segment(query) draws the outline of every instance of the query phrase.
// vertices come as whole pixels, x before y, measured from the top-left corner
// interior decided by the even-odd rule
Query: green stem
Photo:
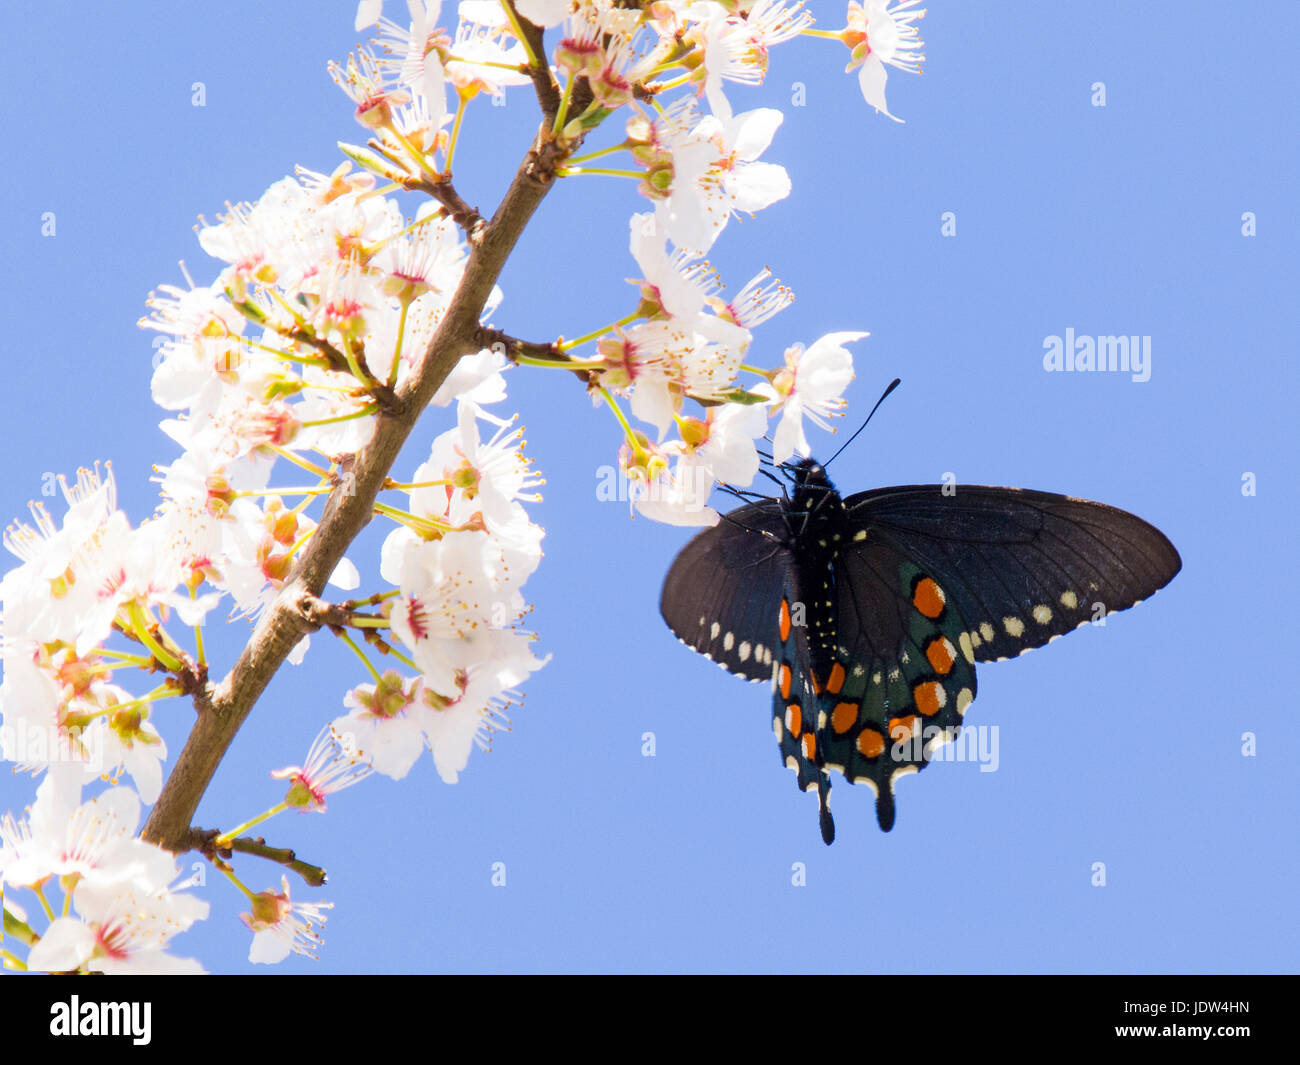
[[[377,384],[361,366],[353,349],[345,336],[343,342],[343,353],[349,369],[358,382],[368,387]]]
[[[131,665],[141,668],[149,668],[153,663],[153,659],[148,657],[104,648],[100,648],[96,652],[98,656],[115,660],[124,664]]]
[[[571,97],[576,81],[576,77],[572,75],[566,80],[560,104],[552,128],[552,135],[557,136],[564,127],[567,117],[567,113]],[[557,174],[563,172],[557,170]]]
[[[388,654],[402,663],[415,672],[419,672],[419,667],[409,658],[390,645],[389,646]]]
[[[660,93],[674,89],[686,83],[690,80],[691,75],[688,73],[670,81],[658,84],[654,86],[654,92]]]
[[[578,156],[570,157],[568,161],[570,165],[583,163],[598,158],[621,151],[627,150],[627,144],[624,142]]]
[[[39,883],[32,888],[37,896],[46,915],[52,923],[56,918],[54,912],[44,893],[43,885]]]
[[[445,154],[444,173],[451,174],[452,164],[459,138],[464,116],[467,109],[468,98],[458,95],[458,105],[451,132],[449,136],[447,149]]]
[[[517,355],[513,360],[516,364],[544,368],[551,368],[572,371],[587,368],[597,368],[603,365],[603,360],[599,359],[587,360],[576,360],[572,359],[560,360],[555,360],[523,355]]]
[[[629,442],[635,441],[634,431],[612,394],[602,386],[599,391],[620,423]]]
[[[632,178],[639,181],[645,179],[645,173],[641,171],[625,170],[609,168],[575,167],[565,166],[556,170],[557,176],[562,177],[585,175],[599,175]]]
[[[410,301],[403,299],[401,303],[396,343],[389,375],[388,385],[391,389],[396,386],[402,350],[402,344]]]
[[[343,415],[322,419],[310,420],[299,423],[304,427],[312,427],[336,423],[366,417],[376,412],[380,408],[376,402],[360,408],[356,411]]]
[[[220,835],[213,842],[215,846],[224,848],[228,845],[229,841],[240,835],[248,829],[264,821],[289,808],[288,802],[282,802],[269,809],[234,829]]]
[[[529,60],[529,66],[546,71],[546,66],[534,52],[514,10],[513,5],[505,0],[501,0],[501,5],[512,26],[515,36],[522,46]]]
[[[293,451],[272,445],[271,450],[279,456],[307,471],[325,479],[330,478],[330,471],[307,460],[298,455]]]
[[[451,479],[439,479],[430,481],[405,483],[394,482],[383,487],[389,490],[400,490],[409,492],[415,489],[429,487],[443,487],[451,485],[453,483]]]
[[[150,632],[148,620],[138,602],[133,601],[127,605],[128,616],[131,622],[132,633],[147,647],[156,659],[170,671],[180,671],[182,662],[169,652]]]
[[[418,517],[406,511],[376,501],[373,505],[374,512],[391,518],[419,533],[434,533],[439,534],[452,531],[452,527],[447,523]]]
[[[640,315],[639,311],[633,311],[629,315],[588,334],[571,340],[567,340],[557,343],[556,347],[562,352],[566,352],[605,335],[637,319]]]
[[[234,498],[265,497],[277,497],[297,495],[312,496],[316,495],[327,494],[333,490],[330,484],[306,487],[290,486],[270,488],[259,490],[244,490],[231,493]]]
[[[196,652],[195,661],[200,668],[206,664],[205,649],[203,634],[203,630],[201,625],[194,625],[195,649]],[[192,600],[197,597],[197,590],[194,588],[190,588],[190,595]]]
[[[382,683],[382,678],[380,674],[361,649],[345,630],[340,629],[335,632],[354,652],[363,663],[374,679],[377,685]]]
[[[445,63],[458,62],[501,69],[517,73],[521,70],[519,64],[512,64],[462,57],[453,54],[446,57]],[[527,48],[527,43],[521,36],[520,41]]]
[[[235,874],[232,867],[225,862],[219,860],[215,863],[218,868],[250,901],[256,893],[252,892]],[[213,842],[222,846],[221,841],[225,837],[220,837]]]

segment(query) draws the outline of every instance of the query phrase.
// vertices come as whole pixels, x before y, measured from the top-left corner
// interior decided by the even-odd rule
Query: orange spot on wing
[[[864,757],[871,759],[877,758],[884,752],[885,746],[884,738],[878,733],[869,729],[863,731],[857,738],[857,748]]]
[[[803,735],[802,740],[805,756],[810,761],[815,761],[816,751],[816,743],[814,734],[811,731]]]
[[[816,670],[810,670],[809,675],[812,689],[815,694],[820,694],[822,690],[822,687],[815,671]]]
[[[791,629],[791,618],[788,600],[783,598],[780,606],[779,629],[780,638],[783,643],[788,640]]]
[[[787,706],[786,719],[786,724],[787,728],[792,735],[797,738],[802,730],[802,712],[799,703],[792,703]]]
[[[917,583],[913,595],[913,604],[920,613],[926,617],[933,619],[938,618],[943,611],[946,601],[944,594],[937,584],[930,577],[924,577]]]
[[[792,673],[790,668],[786,663],[780,666],[779,682],[781,695],[783,699],[788,699],[790,692],[792,681]]]
[[[946,637],[940,636],[932,640],[926,648],[925,655],[935,672],[941,675],[946,675],[950,672],[955,661],[955,651],[950,641]]]
[[[834,731],[838,734],[842,734],[850,730],[857,721],[859,709],[858,704],[850,702],[841,702],[834,709],[832,713],[832,723]]]
[[[846,673],[844,667],[838,662],[833,665],[827,684],[827,691],[832,694],[839,694],[846,678]]]
[[[921,714],[928,717],[936,714],[946,703],[946,694],[941,684],[936,681],[929,681],[917,685],[913,690],[913,694],[917,708]]]
[[[889,734],[896,744],[907,743],[919,728],[919,717],[915,715],[909,715],[905,717],[891,718],[889,722]]]

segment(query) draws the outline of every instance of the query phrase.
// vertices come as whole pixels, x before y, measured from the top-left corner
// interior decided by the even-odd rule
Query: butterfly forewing
[[[771,681],[774,669],[774,650],[778,642],[778,604],[781,593],[793,582],[794,554],[786,544],[790,532],[778,502],[746,505],[733,511],[717,525],[698,534],[680,553],[668,573],[661,595],[660,611],[669,628],[686,644],[733,673],[752,681]]]
[[[891,544],[935,577],[966,624],[966,633],[977,661],[998,660],[1023,653],[1081,625],[1134,605],[1168,583],[1182,565],[1176,549],[1158,529],[1132,514],[1107,505],[1044,492],[995,487],[959,486],[902,486],[859,493],[845,500],[853,527],[871,539]]]

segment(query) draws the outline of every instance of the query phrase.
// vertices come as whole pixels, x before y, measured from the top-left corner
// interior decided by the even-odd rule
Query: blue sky
[[[814,805],[779,762],[764,687],[746,685],[679,646],[657,615],[659,585],[687,535],[596,498],[601,467],[616,461],[617,428],[564,374],[512,372],[509,387],[545,486],[546,558],[527,588],[548,666],[532,678],[512,727],[449,788],[426,758],[402,784],[376,778],[335,798],[327,815],[277,819],[265,834],[329,869],[332,910],[319,963],[293,958],[283,971],[1249,972],[1296,969],[1297,726],[1289,583],[1294,578],[1297,204],[1295,5],[1135,5],[1115,2],[930,4],[923,76],[890,73],[891,123],[863,103],[840,46],[810,39],[776,49],[766,85],[730,93],[734,107],[782,106],[787,116],[767,157],[789,168],[792,198],[729,227],[710,256],[734,291],[765,264],[797,292],[794,306],[757,332],[755,358],[770,365],[789,343],[862,328],[847,426],[854,427],[893,376],[904,384],[831,471],[843,491],[942,479],[1062,491],[1128,508],[1163,529],[1182,553],[1184,571],[1153,600],[1015,661],[983,667],[967,723],[998,727],[998,771],[945,763],[899,784],[896,829],[879,833],[869,791],[836,786],[837,843],[821,844]],[[323,68],[354,44],[351,2],[278,4],[15,5],[0,51],[11,88],[0,105],[9,161],[0,173],[0,221],[7,236],[4,411],[11,444],[0,470],[0,515],[19,517],[47,474],[111,458],[123,507],[138,522],[157,501],[149,467],[176,457],[149,396],[151,336],[135,328],[150,288],[179,281],[180,258],[202,282],[214,275],[190,227],[302,165],[330,171],[338,141],[364,138]],[[583,334],[628,310],[627,216],[645,208],[629,182],[592,178],[562,184],[545,203],[503,276],[502,329],[538,340]],[[297,762],[349,687],[365,679],[350,652],[320,637],[305,669],[282,671],[241,732],[196,820],[228,828],[281,797],[267,770]],[[496,203],[536,122],[527,92],[500,109],[476,103],[455,170],[460,193],[486,211]],[[1066,333],[1151,337],[1151,376],[1044,372],[1044,339]],[[202,891],[214,914],[174,944],[218,973],[251,971],[237,894],[213,872]],[[213,643],[214,672],[224,673],[247,630],[233,622]],[[447,422],[433,411],[398,468],[412,469]],[[176,701],[158,723],[178,753],[190,710]],[[0,810],[30,802],[29,782],[0,776]],[[378,522],[349,554],[375,579]],[[239,871],[256,888],[278,883],[279,868],[244,860]],[[843,7],[817,2],[823,28],[839,26]],[[190,106],[193,83],[205,84],[206,106]],[[49,210],[58,235],[40,235]]]

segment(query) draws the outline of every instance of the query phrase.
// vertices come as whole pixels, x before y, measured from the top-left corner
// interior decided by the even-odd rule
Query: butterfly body
[[[818,793],[822,837],[830,844],[835,832],[828,805],[832,771],[875,790],[879,825],[889,831],[895,819],[893,785],[898,777],[924,768],[938,747],[955,739],[976,692],[975,663],[1015,656],[1106,614],[1133,605],[1172,579],[1182,562],[1160,530],[1117,508],[1049,493],[979,486],[900,486],[840,497],[819,463],[808,460],[780,467],[793,491],[743,505],[686,545],[667,574],[660,612],[681,641],[745,679],[770,681],[773,692],[773,726],[785,765],[795,771],[800,788]]]

